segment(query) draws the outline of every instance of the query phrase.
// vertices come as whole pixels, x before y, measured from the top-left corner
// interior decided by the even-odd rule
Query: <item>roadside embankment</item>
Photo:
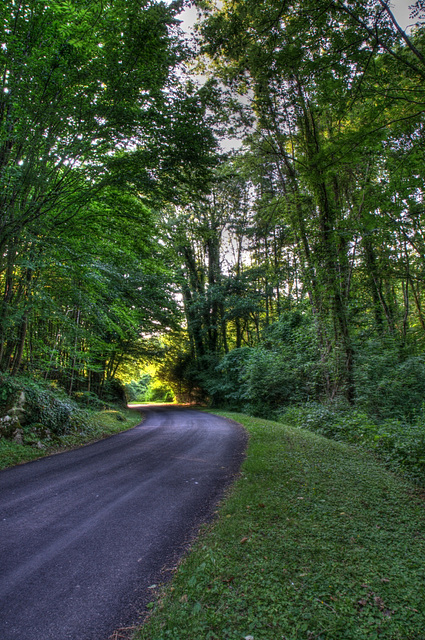
[[[131,428],[140,423],[143,419],[139,411],[127,409],[121,407],[118,409],[92,410],[80,413],[78,422],[67,433],[59,435],[47,428],[42,424],[31,424],[26,427],[15,430],[16,436],[11,438],[0,437],[0,469],[20,464],[55,453],[78,447],[104,438],[114,434]]]
[[[156,591],[149,618],[134,638],[142,640],[298,640],[425,640],[425,520],[424,497],[415,486],[389,472],[368,454],[304,430],[245,415],[217,412],[243,424],[250,434],[249,446],[240,477],[219,510],[215,522],[205,528],[199,540],[177,571],[172,583]]]

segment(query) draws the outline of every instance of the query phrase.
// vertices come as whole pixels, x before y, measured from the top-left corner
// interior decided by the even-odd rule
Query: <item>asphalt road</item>
[[[190,409],[157,408],[147,410],[144,422],[131,430],[74,451],[48,457],[0,472],[0,640],[107,640],[116,629],[137,623],[152,595],[150,587],[164,580],[195,534],[201,522],[207,520],[242,461],[246,438],[241,427],[224,419]]]

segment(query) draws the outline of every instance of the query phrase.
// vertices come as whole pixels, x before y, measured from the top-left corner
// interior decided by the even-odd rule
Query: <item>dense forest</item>
[[[386,424],[386,434],[423,424],[425,389],[424,185],[425,119],[425,2],[420,0],[411,6],[411,27],[403,31],[386,0],[197,0],[198,23],[192,40],[181,28],[180,15],[185,3],[148,0],[51,0],[7,0],[1,5],[0,208],[0,367],[3,385],[25,377],[56,385],[72,396],[119,398],[125,383],[130,400],[147,389],[146,364],[155,362],[158,397],[173,392],[177,400],[202,402],[313,423],[325,432],[342,428],[341,415],[357,416],[356,428]]]

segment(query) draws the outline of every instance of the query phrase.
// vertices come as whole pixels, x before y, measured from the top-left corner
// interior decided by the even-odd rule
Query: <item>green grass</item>
[[[219,412],[245,425],[251,436],[241,475],[220,508],[215,522],[205,527],[198,541],[179,567],[171,583],[158,590],[149,618],[135,636],[139,640],[241,640],[252,637],[256,640],[425,640],[425,507],[423,497],[414,486],[387,471],[371,457],[347,445],[326,439],[313,433],[245,415]]]
[[[142,415],[135,410],[121,409],[119,411],[113,410],[93,411],[84,427],[70,434],[65,435],[52,441],[41,441],[34,438],[32,443],[31,433],[27,434],[25,444],[20,444],[0,437],[0,469],[20,464],[55,453],[75,448],[128,429],[142,422]],[[42,448],[38,448],[37,441],[41,444]]]

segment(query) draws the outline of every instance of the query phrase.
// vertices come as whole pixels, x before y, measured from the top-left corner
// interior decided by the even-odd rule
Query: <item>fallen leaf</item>
[[[243,537],[240,542],[240,544],[244,544],[248,541],[248,537]]]

